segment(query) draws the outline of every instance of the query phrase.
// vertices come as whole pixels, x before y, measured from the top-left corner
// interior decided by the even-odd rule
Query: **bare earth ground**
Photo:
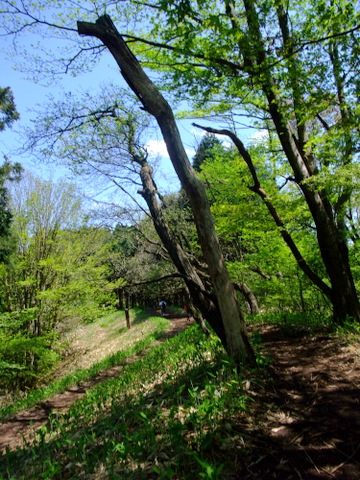
[[[299,470],[303,471],[306,463],[309,473],[308,478],[360,479],[360,367],[359,348],[328,337],[300,338],[286,338],[278,331],[270,329],[262,335],[265,344],[274,357],[273,376],[277,392],[280,396],[279,401],[284,408],[284,413],[289,415],[289,421],[274,418],[272,432],[275,439],[280,439],[286,453],[293,456]]]
[[[288,335],[273,325],[259,328],[263,342],[262,351],[272,359],[270,369],[271,378],[263,388],[252,387],[255,400],[248,410],[262,422],[250,433],[252,448],[251,453],[234,459],[236,468],[232,479],[271,479],[290,480],[333,479],[360,480],[360,363],[359,348],[340,339],[323,336],[310,337],[299,334]],[[47,423],[49,412],[65,412],[74,401],[84,395],[87,389],[109,377],[118,375],[121,370],[121,365],[103,372],[90,381],[74,387],[48,400],[37,407],[18,415],[10,421],[0,426],[0,452],[8,446],[12,449],[21,445],[23,436],[29,438],[35,429]],[[179,316],[171,318],[171,327],[165,337],[174,335],[190,325],[186,318]]]
[[[300,479],[304,480],[319,479],[329,479],[360,480],[360,368],[359,345],[347,344],[345,340],[323,336],[308,337],[303,334],[294,334],[290,336],[275,326],[265,326],[260,329],[263,345],[263,350],[272,360],[270,368],[271,380],[266,391],[259,392],[255,399],[255,405],[251,405],[251,412],[259,410],[259,416],[266,418],[260,432],[254,432],[253,450],[252,454],[256,460],[240,467],[233,480],[253,478],[260,479]]]

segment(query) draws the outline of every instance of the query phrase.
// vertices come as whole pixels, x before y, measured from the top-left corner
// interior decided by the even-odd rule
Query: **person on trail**
[[[183,309],[186,314],[187,318],[187,321],[190,322],[190,312],[187,306],[188,305],[184,305]]]
[[[165,315],[166,307],[166,302],[162,299],[159,304],[160,306],[161,312],[161,316],[164,316]]]

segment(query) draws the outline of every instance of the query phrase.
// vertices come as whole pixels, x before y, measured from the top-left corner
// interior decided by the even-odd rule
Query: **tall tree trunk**
[[[322,259],[328,274],[331,285],[331,300],[333,307],[334,321],[341,322],[349,316],[360,322],[360,306],[348,258],[348,249],[343,233],[336,224],[332,208],[326,196],[310,187],[304,180],[312,176],[305,160],[311,161],[304,152],[300,152],[293,137],[290,124],[283,118],[276,106],[274,96],[270,94],[272,116],[285,153],[294,172],[296,181],[302,191],[316,226],[317,237]]]
[[[104,15],[97,20],[96,24],[84,22],[78,22],[78,33],[99,38],[110,51],[120,68],[123,77],[141,102],[146,111],[155,117],[161,130],[171,160],[189,200],[192,208],[200,245],[207,263],[212,283],[225,329],[227,351],[237,364],[246,361],[254,361],[253,351],[249,342],[244,320],[238,304],[233,286],[225,265],[216,234],[205,189],[202,183],[196,175],[188,159],[183,145],[180,136],[173,113],[169,105],[156,87],[147,76],[137,60],[129,49],[108,15]]]
[[[263,73],[259,78],[258,85],[266,97],[268,109],[284,152],[295,176],[295,180],[303,194],[316,226],[318,243],[324,265],[327,271],[331,285],[331,299],[333,307],[334,321],[341,322],[349,316],[360,322],[360,306],[349,262],[345,233],[342,229],[341,224],[337,225],[334,210],[325,192],[319,191],[308,185],[305,180],[318,173],[311,148],[306,147],[307,138],[305,118],[301,113],[303,104],[302,92],[298,77],[297,65],[292,56],[292,39],[286,24],[287,20],[282,8],[278,8],[278,18],[283,37],[283,44],[290,58],[288,68],[293,84],[292,98],[293,104],[293,115],[292,122],[297,124],[296,131],[287,114],[282,108],[284,98],[280,97],[276,82],[268,63],[267,53],[262,37],[260,25],[254,0],[244,0],[245,11],[249,35],[254,45],[253,55],[246,58],[253,67],[263,69]]]

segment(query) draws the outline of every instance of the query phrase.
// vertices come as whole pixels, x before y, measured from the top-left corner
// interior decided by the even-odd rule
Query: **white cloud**
[[[185,148],[186,153],[188,156],[189,157],[193,157],[195,155],[196,151],[192,148]]]
[[[145,147],[150,154],[155,155],[161,155],[159,156],[164,157],[168,158],[169,157],[165,142],[162,140],[149,140]],[[190,157],[194,156],[196,152],[195,152],[194,148],[190,147],[185,147],[186,154]]]
[[[168,157],[168,154],[165,142],[162,140],[149,140],[147,144],[146,143],[146,148],[150,154],[163,156],[164,157]]]
[[[266,129],[261,129],[263,130],[259,130],[252,134],[249,138],[250,141],[260,142],[261,141],[266,141],[269,139],[268,132]]]

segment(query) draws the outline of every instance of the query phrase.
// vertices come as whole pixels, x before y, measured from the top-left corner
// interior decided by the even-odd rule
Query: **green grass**
[[[133,338],[137,339],[136,330],[133,326],[147,320],[147,325],[140,334],[141,339],[131,346],[106,357],[102,360],[95,363],[88,368],[81,368],[52,382],[45,387],[38,388],[31,391],[25,396],[19,399],[10,405],[5,406],[0,409],[0,421],[3,422],[18,413],[32,407],[54,395],[61,393],[72,386],[91,379],[97,375],[98,373],[121,363],[127,358],[142,351],[157,339],[169,327],[169,322],[165,318],[159,317],[150,317],[136,309],[132,313],[132,318],[133,328],[129,330],[117,327],[118,331],[118,335],[123,335],[123,345],[134,343],[129,341],[127,337]],[[119,314],[112,314],[99,321],[101,327],[110,327],[110,337],[114,335],[113,329],[114,321],[118,321]],[[93,330],[94,325],[88,326],[86,334],[91,337],[88,330]]]
[[[336,334],[340,337],[344,339],[349,344],[354,344],[359,350],[360,344],[360,324],[352,319],[348,319],[341,325],[336,326]],[[358,355],[360,352],[358,349]]]
[[[294,335],[295,336],[301,335],[310,336],[321,334],[333,337],[340,337],[353,344],[359,344],[360,324],[352,319],[348,319],[341,324],[334,323],[330,315],[326,316],[312,312],[297,312],[283,311],[281,312],[269,312],[248,316],[247,323],[255,328],[252,333],[255,349],[257,349],[257,342],[258,332],[255,330],[257,325],[273,325],[277,326],[288,336]]]
[[[39,431],[36,440],[13,452],[8,451],[0,460],[0,480],[42,480],[162,479],[181,480],[230,478],[251,458],[250,464],[255,466],[268,450],[268,438],[262,436],[261,427],[269,412],[277,409],[272,396],[266,404],[273,387],[265,365],[269,362],[260,356],[261,337],[255,329],[252,338],[258,361],[258,368],[239,372],[227,355],[216,337],[206,338],[196,324],[172,338],[147,348],[155,340],[161,339],[163,325],[130,349],[109,357],[83,375],[93,375],[100,370],[122,362],[126,355],[133,355],[132,361],[123,365],[118,377],[109,379],[90,389],[82,399],[74,403],[67,414],[51,418],[48,425]],[[287,331],[315,332],[329,325],[324,321],[310,316],[304,325],[304,317],[287,314],[258,316],[253,323],[272,323]],[[147,316],[139,313],[133,324],[141,325]],[[104,320],[102,325],[112,328],[112,321]],[[153,322],[162,322],[161,318],[155,316]]]
[[[60,418],[53,418],[48,427],[44,427],[34,443],[30,443],[22,450],[7,452],[0,467],[0,478],[8,480],[39,479],[49,480],[64,479],[143,479],[148,478],[171,479],[219,479],[225,470],[231,471],[230,459],[242,452],[238,449],[247,433],[236,429],[234,416],[246,418],[249,404],[252,400],[247,390],[250,383],[257,380],[257,371],[249,372],[244,377],[239,374],[216,338],[206,338],[196,324],[185,331],[153,348],[133,362],[124,366],[120,376],[109,380],[89,390],[86,396],[74,404],[68,413]],[[144,348],[143,343],[134,349],[139,352]]]

